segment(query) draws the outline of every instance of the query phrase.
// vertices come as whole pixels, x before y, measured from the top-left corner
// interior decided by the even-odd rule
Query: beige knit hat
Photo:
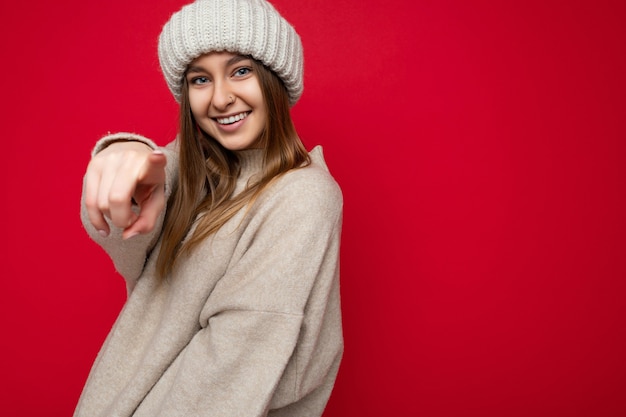
[[[225,51],[251,56],[275,72],[283,82],[288,92],[290,104],[294,105],[301,96],[303,89],[303,52],[300,38],[293,27],[281,16],[271,4],[264,0],[197,0],[175,13],[164,26],[159,38],[158,52],[160,64],[167,83],[176,100],[180,103],[183,76],[188,64],[200,55],[214,51]]]

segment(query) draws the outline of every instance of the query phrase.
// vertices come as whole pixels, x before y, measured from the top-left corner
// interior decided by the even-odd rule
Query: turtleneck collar
[[[240,172],[234,193],[237,194],[244,190],[250,179],[256,174],[262,171],[264,160],[264,149],[245,149],[247,150],[236,151],[236,155],[238,156],[240,164]]]

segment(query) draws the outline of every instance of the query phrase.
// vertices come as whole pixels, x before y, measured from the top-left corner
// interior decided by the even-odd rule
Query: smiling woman
[[[342,214],[342,194],[323,161],[321,147],[308,153],[296,133],[289,111],[302,94],[302,48],[296,31],[264,0],[199,0],[178,11],[163,28],[159,42],[159,59],[168,85],[180,105],[180,126],[176,141],[160,149],[149,139],[136,134],[118,133],[99,140],[85,176],[82,219],[91,237],[105,249],[126,281],[128,298],[94,365],[75,412],[75,416],[154,416],[159,415],[236,416],[321,416],[330,395],[343,352],[338,263]],[[204,37],[189,37],[202,32]]]

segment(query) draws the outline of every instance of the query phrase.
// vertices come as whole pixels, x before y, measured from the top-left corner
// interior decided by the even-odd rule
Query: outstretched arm
[[[165,211],[165,205],[177,176],[178,158],[175,140],[164,148],[160,148],[152,141],[142,136],[130,133],[117,133],[103,138],[97,143],[84,178],[81,214],[83,224],[90,237],[106,251],[114,262],[117,271],[126,279],[129,293],[144,267],[146,258],[156,243],[160,234]]]

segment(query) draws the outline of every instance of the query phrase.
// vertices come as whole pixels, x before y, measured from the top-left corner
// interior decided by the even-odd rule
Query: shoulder
[[[329,217],[335,217],[341,214],[343,206],[343,197],[340,187],[329,171],[323,157],[322,147],[317,146],[309,154],[312,161],[309,165],[289,171],[278,178],[267,192],[267,198],[273,202],[274,207],[281,206],[288,210],[302,214],[304,212],[314,215],[318,214]]]
[[[281,177],[277,183],[277,187],[285,197],[291,196],[303,199],[310,203],[315,201],[341,204],[343,200],[342,193],[340,187],[329,171],[323,156],[323,150],[321,146],[317,146],[309,153],[311,161],[309,165],[296,169],[291,170]]]

